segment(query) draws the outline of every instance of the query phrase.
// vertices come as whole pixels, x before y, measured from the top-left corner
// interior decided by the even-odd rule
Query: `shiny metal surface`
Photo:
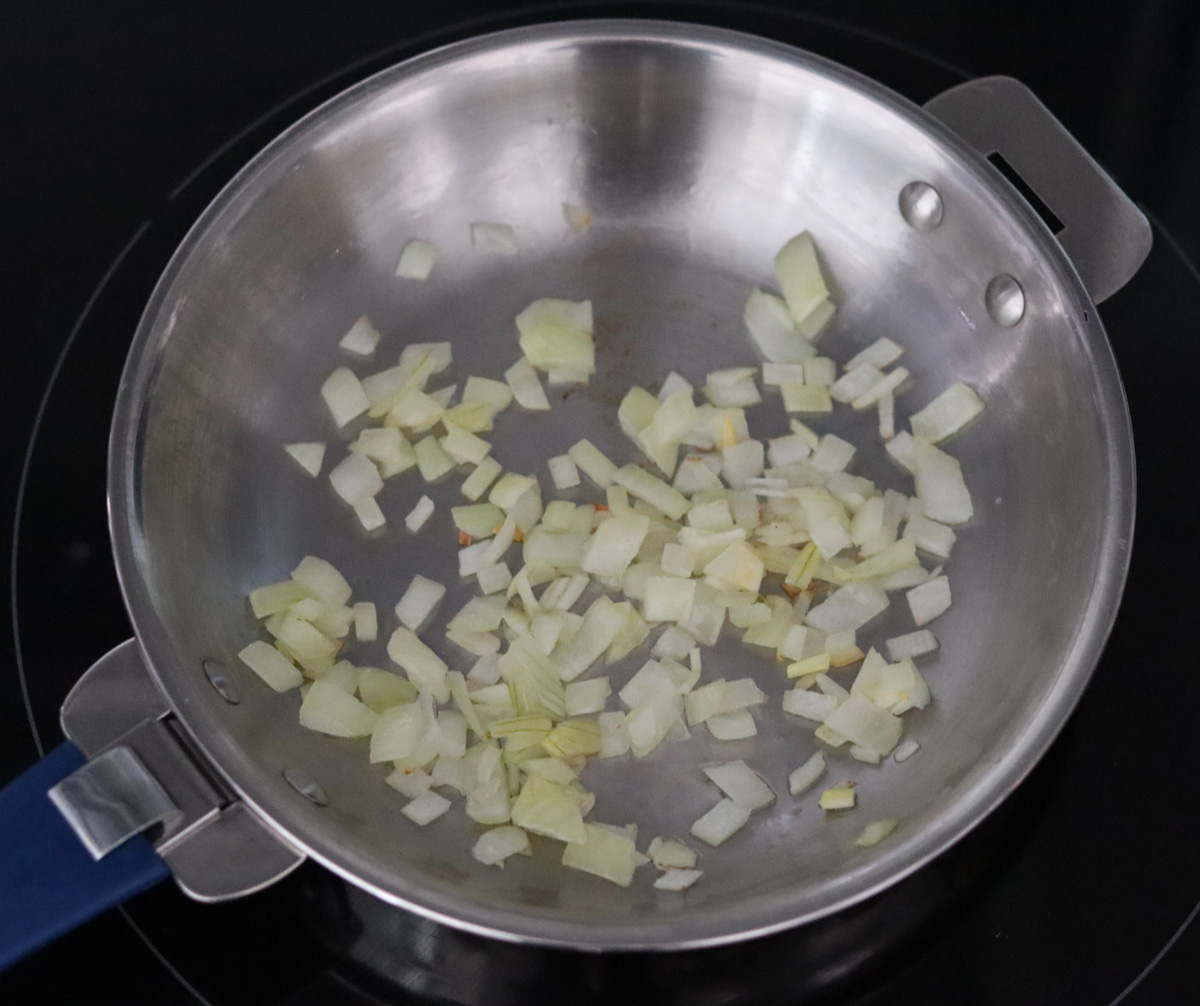
[[[136,640],[128,640],[98,660],[75,685],[61,709],[63,733],[93,760],[64,782],[55,801],[97,859],[131,835],[161,824],[150,836],[157,852],[164,858],[181,888],[200,901],[219,901],[248,894],[284,877],[306,857],[235,799],[213,773],[191,737],[183,731],[143,661]],[[202,671],[209,683],[214,672]]]
[[[452,46],[384,72],[323,106],[266,149],[212,204],[173,259],[143,316],[118,399],[110,456],[110,509],[120,575],[138,637],[171,704],[225,779],[285,840],[374,894],[455,926],[505,938],[596,949],[703,946],[778,930],[845,908],[911,873],[970,829],[1018,784],[1064,723],[1097,660],[1121,594],[1133,524],[1133,456],[1127,409],[1102,326],[1070,263],[1039,219],[982,158],[926,113],[860,76],[791,48],[716,30],[642,22],[529,28]],[[342,358],[336,341],[363,312],[385,335],[371,370],[388,365],[408,341],[454,340],[454,379],[500,375],[518,356],[512,317],[536,296],[593,299],[599,370],[588,387],[557,394],[549,414],[502,414],[491,440],[505,468],[543,474],[545,461],[585,434],[616,459],[634,456],[615,425],[615,406],[631,382],[654,386],[673,368],[696,383],[709,369],[755,361],[740,315],[752,284],[773,285],[772,256],[789,236],[811,229],[832,277],[840,314],[821,345],[841,361],[885,333],[905,345],[918,387],[897,401],[901,420],[955,379],[970,381],[989,405],[985,418],[954,441],[977,505],[949,567],[957,603],[935,626],[943,649],[927,671],[936,701],[907,724],[923,750],[902,766],[836,761],[831,778],[857,778],[861,810],[834,818],[784,795],[725,847],[703,851],[704,883],[668,898],[641,879],[628,891],[559,867],[552,843],[503,870],[481,868],[467,855],[476,830],[457,808],[425,829],[413,828],[360,742],[317,736],[297,726],[295,694],[280,698],[235,663],[235,653],[258,633],[243,598],[251,587],[283,577],[306,552],[335,561],[363,598],[387,614],[415,572],[449,583],[448,612],[471,592],[457,581],[450,511],[461,479],[428,488],[415,475],[392,480],[379,498],[390,528],[366,537],[322,481],[307,481],[279,447],[285,441],[327,439],[334,461],[348,434],[332,430],[317,388]],[[715,799],[698,765],[743,756],[782,795],[787,774],[816,748],[809,729],[778,708],[785,682],[771,663],[726,639],[705,655],[705,677],[753,675],[768,694],[755,741],[720,744],[698,734],[645,760],[596,763],[585,771],[599,821],[638,821],[644,836],[682,833]],[[921,234],[900,215],[897,195],[913,179],[935,187],[945,207],[941,226]],[[416,235],[436,242],[443,256],[429,282],[404,285],[392,275],[401,245]],[[1027,306],[1018,324],[1003,329],[989,317],[982,291],[1001,272],[1020,282]],[[473,253],[468,224],[485,219],[512,223],[521,241],[515,256]],[[238,674],[244,700],[232,706],[213,690],[200,665],[213,656]],[[879,448],[861,450],[855,470],[901,490],[908,485]],[[864,823],[884,816],[903,821],[888,841],[865,851],[852,846]],[[402,517],[426,491],[439,508],[420,536],[404,533]],[[840,414],[821,428],[871,443],[872,416]],[[787,430],[778,398],[750,410],[756,436]],[[597,222],[576,236],[562,223],[562,201],[584,203]],[[283,775],[302,770],[328,795],[324,808],[301,797]],[[899,603],[868,634],[875,642],[909,625]],[[384,664],[383,642],[351,651],[358,662]],[[456,668],[469,665],[434,632],[426,637]],[[639,660],[610,669],[618,688]]]
[[[100,859],[130,838],[152,826],[180,816],[179,810],[160,784],[129,746],[118,746],[109,749],[91,760],[50,789],[47,795],[94,859]]]
[[[1025,85],[1011,78],[999,76],[975,79],[953,87],[927,102],[924,107],[985,156],[998,152],[1050,208],[1065,226],[1056,236],[1095,303],[1101,303],[1127,283],[1146,260],[1153,238],[1148,220],[1052,114]]]

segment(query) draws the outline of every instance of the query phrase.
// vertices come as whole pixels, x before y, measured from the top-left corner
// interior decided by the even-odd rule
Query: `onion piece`
[[[448,701],[449,694],[445,679],[448,668],[444,661],[439,657],[409,629],[402,627],[395,630],[388,643],[387,650],[389,658],[404,670],[411,681],[423,692],[428,692],[439,702]]]
[[[565,788],[535,775],[528,777],[512,807],[511,815],[512,823],[526,830],[568,842],[585,843],[588,835],[577,803]]]
[[[443,796],[432,791],[428,791],[407,804],[400,812],[420,826],[427,825],[445,813],[451,807],[451,802]]]
[[[451,508],[452,519],[457,529],[473,539],[491,538],[496,532],[496,528],[502,525],[505,519],[504,512],[493,503],[478,503]]]
[[[903,367],[899,367],[884,376],[881,380],[866,391],[854,398],[851,404],[856,411],[860,411],[875,405],[884,395],[893,395],[910,375],[907,369]]]
[[[414,702],[418,694],[414,685],[398,675],[382,669],[366,667],[359,669],[357,686],[360,698],[365,705],[377,714],[392,706]]]
[[[303,682],[303,676],[290,659],[268,643],[260,640],[251,643],[239,652],[238,657],[261,679],[276,692],[284,692],[300,686]]]
[[[856,788],[852,782],[824,790],[818,802],[820,808],[827,811],[833,810],[852,809],[856,803]]]
[[[883,819],[869,823],[855,840],[854,844],[859,847],[870,847],[877,844],[894,830],[898,822],[893,819]]]
[[[342,574],[330,563],[312,555],[305,557],[291,573],[291,579],[302,586],[311,596],[319,599],[329,607],[333,608],[342,607],[350,600],[352,593],[350,586]]]
[[[315,477],[319,474],[325,454],[325,444],[321,442],[303,442],[284,445],[284,449],[310,476]]]
[[[486,457],[479,463],[471,474],[464,482],[461,488],[462,495],[472,501],[477,501],[488,488],[502,472],[502,466],[491,457]]]
[[[439,441],[443,450],[458,464],[479,464],[487,457],[491,450],[491,445],[486,441],[472,433],[456,427],[450,427],[446,436]]]
[[[650,524],[649,518],[639,513],[619,516],[612,516],[602,522],[591,537],[581,563],[584,572],[597,576],[620,577],[636,556],[646,537]]]
[[[851,695],[826,717],[825,725],[845,737],[853,743],[869,748],[883,756],[889,755],[899,741],[903,727],[900,719],[862,696]]]
[[[845,370],[849,371],[864,363],[869,363],[877,368],[881,369],[891,365],[903,355],[904,349],[888,337],[884,337],[877,340],[851,358],[845,365]]]
[[[746,301],[743,313],[743,320],[750,335],[767,360],[794,363],[814,355],[815,351],[804,337],[799,334],[794,318],[783,300],[756,288]]]
[[[493,594],[508,587],[512,580],[512,575],[506,563],[500,562],[486,565],[477,572],[477,579],[481,592],[486,595]]]
[[[944,576],[938,576],[907,591],[906,596],[915,624],[921,626],[942,614],[951,606],[952,598],[948,578]]]
[[[695,867],[697,860],[697,853],[679,839],[655,837],[650,843],[647,849],[647,855],[657,868],[661,870],[676,869],[691,869]]]
[[[379,716],[346,691],[335,684],[319,679],[313,682],[300,707],[299,716],[300,724],[309,729],[337,737],[357,737],[371,735]]]
[[[375,605],[370,602],[360,602],[353,605],[353,621],[356,640],[363,642],[376,641],[378,631],[377,624],[377,615]]]
[[[521,407],[533,411],[545,411],[550,409],[550,405],[533,366],[527,358],[523,356],[505,372],[505,379]]]
[[[736,803],[751,811],[757,810],[768,805],[775,800],[775,794],[761,778],[741,760],[703,767],[704,774],[722,790],[724,794]]]
[[[602,595],[593,602],[585,615],[581,627],[569,643],[558,648],[554,656],[559,676],[563,682],[569,682],[580,676],[609,647],[624,624],[625,618],[624,612],[609,598]]]
[[[645,598],[643,604],[643,616],[648,622],[665,621],[685,622],[691,615],[696,595],[696,582],[690,579],[666,576],[651,576],[646,583]]]
[[[586,439],[582,439],[569,449],[568,455],[583,472],[600,488],[606,488],[612,482],[618,467],[605,455]]]
[[[923,629],[911,633],[890,638],[885,641],[890,659],[894,662],[923,656],[937,651],[939,647],[938,641],[931,631]]]
[[[472,848],[471,853],[474,858],[485,865],[503,865],[503,861],[512,855],[524,853],[530,850],[530,844],[528,836],[522,829],[511,825],[502,825],[490,829],[482,834]]]
[[[548,461],[548,465],[555,488],[561,491],[578,486],[580,482],[579,473],[573,460],[567,455],[552,456]]]
[[[829,292],[821,271],[812,236],[808,231],[804,231],[787,242],[775,257],[775,267],[784,299],[795,321],[799,322],[808,317],[812,311],[828,298]]]
[[[492,222],[475,222],[470,225],[471,240],[475,249],[480,251],[504,254],[514,254],[519,248],[517,236],[513,228],[508,224]]]
[[[688,392],[690,396],[694,389],[690,382],[672,370],[664,380],[657,396],[660,401],[664,401],[672,395],[679,392]]]
[[[515,322],[519,332],[519,343],[524,356],[535,368],[548,371],[565,371],[585,377],[595,372],[592,307],[590,301],[576,302],[553,298],[543,298],[533,302],[515,318]]]
[[[586,842],[568,842],[563,852],[562,863],[566,867],[590,873],[624,887],[629,886],[632,881],[635,865],[634,855],[636,851],[633,840],[625,834],[596,824],[585,823]]]
[[[812,466],[820,471],[830,474],[843,471],[853,458],[856,452],[854,445],[832,434],[826,434],[821,440],[811,459]]]
[[[416,443],[414,447],[418,465],[422,478],[428,483],[435,482],[455,467],[455,461],[443,448],[435,436],[430,435]]]
[[[665,891],[678,892],[685,890],[698,881],[703,875],[703,871],[692,869],[670,868],[664,871],[654,882],[652,886],[656,889]]]
[[[860,363],[834,382],[830,388],[830,395],[836,401],[849,404],[865,394],[884,380],[884,374],[875,366],[869,363]]]
[[[686,513],[690,505],[687,499],[667,484],[644,470],[634,465],[626,465],[613,473],[612,480],[629,491],[633,495],[661,511],[670,519],[677,520]]]
[[[823,753],[818,751],[789,775],[788,782],[791,795],[796,796],[808,789],[815,783],[826,770],[826,763]]]
[[[329,472],[329,479],[335,491],[344,501],[352,506],[364,499],[377,495],[383,489],[383,480],[375,464],[364,456],[356,453],[351,453]]]
[[[690,826],[690,834],[714,847],[720,845],[745,825],[749,819],[750,811],[729,798],[725,798]]]
[[[821,723],[836,709],[839,703],[835,697],[830,696],[800,688],[796,688],[784,693],[782,707],[785,713]]]
[[[602,711],[611,692],[611,687],[607,676],[588,680],[589,681],[573,682],[567,685],[565,691],[565,707],[568,716],[579,716]]]
[[[411,770],[395,769],[386,777],[385,782],[394,789],[410,799],[414,799],[429,791],[434,779],[431,775],[420,769]]]
[[[984,403],[974,390],[962,382],[955,382],[921,410],[910,417],[910,427],[914,437],[930,443],[937,443],[953,435],[983,411]]]
[[[321,394],[327,405],[336,425],[341,428],[369,409],[370,403],[359,380],[348,368],[340,367],[335,369],[321,386]]]
[[[797,330],[802,337],[813,343],[821,336],[836,313],[836,308],[832,301],[827,298],[814,307],[808,315],[797,323]]]
[[[896,762],[903,762],[919,751],[921,745],[913,739],[905,739],[895,749],[893,757]]]
[[[889,392],[880,396],[877,403],[879,420],[879,435],[881,440],[887,441],[895,436],[895,397],[893,392]]]
[[[374,497],[367,496],[353,503],[353,510],[363,528],[368,532],[373,531],[386,524],[386,518]]]
[[[741,740],[757,735],[757,727],[751,714],[745,708],[733,711],[719,713],[709,717],[706,721],[706,725],[715,739],[725,741]]]
[[[420,631],[434,609],[446,594],[446,587],[442,584],[418,574],[414,576],[405,592],[395,607],[396,616],[404,627],[415,632]]]
[[[855,582],[842,587],[808,612],[805,620],[806,624],[818,628],[827,633],[856,630],[885,610],[889,603],[885,592],[878,587],[867,582]]]
[[[372,356],[381,336],[367,316],[363,315],[358,318],[339,342],[340,347],[360,357]]]
[[[930,554],[943,559],[949,558],[957,536],[953,530],[945,525],[921,515],[916,515],[908,519],[903,535],[904,539],[911,539],[916,547]]]
[[[410,239],[403,248],[395,272],[397,277],[419,280],[427,279],[439,257],[439,250],[430,242],[419,239]]]

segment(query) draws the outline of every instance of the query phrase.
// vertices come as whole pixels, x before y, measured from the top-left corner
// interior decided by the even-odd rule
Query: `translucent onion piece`
[[[450,800],[432,791],[428,791],[410,802],[400,812],[420,826],[425,826],[445,813],[451,806]]]
[[[690,831],[692,835],[712,846],[718,846],[743,827],[749,819],[750,811],[726,797],[691,825]]]
[[[368,410],[370,403],[360,381],[349,369],[342,367],[334,370],[322,385],[321,394],[327,405],[336,425],[340,428]]]
[[[284,445],[284,449],[310,476],[315,477],[319,474],[323,461],[326,448],[323,442],[303,442]]]
[[[414,576],[404,594],[395,607],[395,612],[402,626],[418,632],[447,591],[446,587],[442,584],[418,574]]]
[[[789,792],[795,797],[810,788],[826,770],[826,763],[823,753],[818,751],[788,776]]]
[[[381,336],[367,316],[360,316],[339,342],[340,347],[360,357],[372,356]]]
[[[513,254],[518,250],[519,245],[516,233],[511,226],[503,223],[487,222],[477,222],[470,225],[470,231],[473,246],[478,250],[488,252],[504,254]]]
[[[399,277],[420,280],[427,279],[439,257],[439,252],[436,246],[429,242],[419,239],[411,239],[404,245],[394,274]]]
[[[721,789],[724,794],[736,803],[752,811],[765,807],[775,800],[775,795],[768,785],[740,759],[722,764],[708,766],[703,769],[706,776]]]

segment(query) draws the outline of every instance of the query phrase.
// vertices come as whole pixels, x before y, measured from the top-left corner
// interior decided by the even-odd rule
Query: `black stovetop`
[[[1190,191],[1200,174],[1200,8],[1189,0],[1092,3],[1085,19],[1068,3],[927,0],[906,10],[890,2],[773,4],[554,4],[497,14],[497,3],[293,2],[94,5],[11,0],[0,9],[0,173],[4,355],[0,370],[0,520],[11,538],[12,648],[0,663],[0,783],[59,741],[56,711],[68,687],[95,657],[128,636],[105,529],[104,470],[108,418],[126,349],[146,297],[185,229],[236,169],[295,118],[367,74],[429,47],[492,28],[576,16],[657,16],[725,25],[777,38],[843,62],[920,101],[973,74],[1010,73],[1029,84],[1152,217],[1156,246],[1140,275],[1101,309],[1130,397],[1138,454],[1138,530],[1127,594],[1107,652],[1081,705],[1043,763],[997,813],[942,858],[877,899],[811,927],[733,948],[684,954],[594,957],[514,947],[456,933],[382,905],[310,864],[269,891],[223,906],[199,906],[164,884],[0,976],[0,1002],[157,1004],[529,1003],[565,992],[577,1003],[739,1004],[815,1001],[866,1006],[942,1003],[1160,1006],[1200,1000],[1200,863],[1192,839],[1200,823],[1195,720],[1200,685],[1187,635],[1172,628],[1191,623],[1196,538],[1191,520],[1191,436],[1200,415],[1200,272],[1200,203]]]

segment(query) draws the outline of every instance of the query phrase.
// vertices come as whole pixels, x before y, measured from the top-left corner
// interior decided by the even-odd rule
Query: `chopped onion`
[[[319,679],[313,682],[301,705],[299,715],[300,724],[308,729],[339,737],[357,737],[371,735],[379,716],[336,684]]]
[[[719,408],[738,408],[759,403],[762,399],[751,373],[736,380],[724,380],[725,375],[734,372],[740,372],[748,368],[735,368],[735,371],[720,371],[708,375],[709,382],[703,387],[703,393],[711,404]]]
[[[340,347],[358,356],[365,357],[372,355],[380,339],[380,335],[367,316],[363,315],[357,320],[339,342]]]
[[[452,519],[457,529],[473,539],[482,539],[492,537],[505,520],[504,512],[493,503],[477,503],[465,506],[453,507],[451,511]]]
[[[527,358],[523,356],[505,372],[505,379],[521,407],[533,411],[544,411],[550,409],[550,405],[533,366]]]
[[[414,576],[404,594],[394,608],[401,625],[415,632],[420,630],[434,609],[446,593],[446,587],[442,584],[418,574]]]
[[[951,593],[948,578],[944,575],[929,580],[913,588],[905,594],[916,625],[922,626],[945,612],[952,603]]]
[[[504,254],[512,254],[516,252],[519,246],[516,233],[510,225],[502,223],[488,222],[477,222],[470,225],[472,244],[477,250]]]
[[[335,491],[344,501],[353,506],[362,500],[376,495],[383,489],[383,480],[375,464],[361,454],[351,453],[330,471],[329,478]]]
[[[451,802],[443,796],[432,791],[428,791],[410,802],[400,811],[420,826],[425,826],[445,813],[451,807]]]
[[[729,741],[745,739],[756,735],[757,729],[754,719],[747,709],[740,709],[730,712],[725,712],[712,715],[706,721],[706,725],[716,740]]]
[[[827,389],[831,388],[836,378],[836,363],[828,357],[815,357],[804,362],[804,379],[806,384]]]
[[[895,828],[898,822],[893,819],[884,819],[869,823],[855,840],[855,845],[859,847],[870,847],[875,845],[890,834]]]
[[[850,403],[866,393],[884,380],[884,375],[877,367],[869,363],[860,363],[833,383],[830,389],[830,395],[837,402]]]
[[[567,455],[559,455],[548,459],[548,466],[556,489],[561,490],[572,488],[580,484],[579,473],[573,460]]]
[[[780,386],[786,384],[805,384],[804,367],[802,363],[776,363],[768,362],[763,365],[762,372],[763,385]]]
[[[854,743],[869,748],[883,756],[889,754],[899,741],[902,730],[902,723],[900,719],[862,696],[851,695],[826,717],[825,724]]]
[[[661,402],[679,392],[688,392],[689,398],[694,389],[690,382],[672,370],[664,380],[657,396]]]
[[[815,783],[826,770],[826,763],[823,753],[818,751],[789,775],[788,782],[791,795],[796,796],[808,789]]]
[[[914,437],[930,443],[938,443],[956,433],[984,410],[984,403],[973,389],[961,382],[955,382],[939,395],[924,408],[910,417],[910,427]]]
[[[528,835],[521,828],[511,825],[503,825],[490,829],[482,834],[472,848],[471,853],[474,858],[485,865],[502,865],[504,860],[515,854],[521,854],[531,849]]]
[[[341,607],[350,600],[352,592],[348,582],[332,564],[315,556],[306,556],[291,573],[291,579],[302,586],[310,595],[321,600],[329,607]]]
[[[759,775],[747,766],[744,761],[738,760],[722,764],[709,766],[703,769],[706,776],[721,789],[724,794],[736,803],[751,811],[763,808],[775,800],[775,794]]]
[[[369,409],[370,403],[359,380],[348,368],[340,367],[333,371],[322,385],[321,393],[337,426],[341,428]]]
[[[461,488],[462,494],[470,500],[477,501],[502,471],[501,465],[492,458],[488,457],[483,459],[472,473],[464,482]]]
[[[806,231],[789,240],[775,257],[775,267],[784,299],[795,321],[800,322],[808,317],[812,311],[828,298],[829,292],[822,274],[811,234]]]
[[[919,751],[921,745],[913,739],[905,739],[896,747],[893,757],[896,762],[903,762]]]
[[[877,404],[884,396],[892,396],[896,391],[909,377],[909,373],[904,367],[899,367],[889,373],[869,389],[853,399],[852,406],[855,410],[860,411]]]
[[[679,839],[657,837],[650,842],[647,850],[647,854],[656,867],[661,870],[676,869],[684,869],[689,870],[695,867],[697,860],[697,853]]]
[[[895,399],[893,391],[880,396],[878,400],[879,430],[879,435],[882,440],[886,441],[895,436]]]
[[[649,529],[650,521],[645,515],[632,514],[612,516],[602,522],[591,537],[581,564],[582,571],[598,576],[621,576],[638,553]]]
[[[690,505],[687,499],[667,484],[644,470],[634,465],[626,465],[612,474],[612,481],[625,488],[633,495],[661,511],[670,519],[677,520],[686,513]]]
[[[862,582],[855,582],[842,587],[809,611],[805,619],[806,623],[828,633],[858,629],[886,609],[889,603],[885,592],[873,584]]]
[[[374,497],[368,496],[356,501],[353,505],[353,509],[363,528],[368,532],[373,531],[386,524],[386,518]]]
[[[585,843],[588,836],[578,804],[564,787],[534,775],[528,777],[512,807],[511,816],[513,824],[527,830],[566,842]]]
[[[745,304],[743,318],[746,327],[754,341],[767,360],[789,363],[795,363],[814,355],[815,351],[804,337],[799,334],[794,320],[786,304],[781,299],[756,288],[750,295]]]
[[[435,436],[430,435],[416,443],[414,447],[418,466],[422,477],[427,483],[436,481],[455,467],[455,461],[443,448]]]
[[[411,239],[404,245],[394,274],[399,277],[420,280],[427,279],[439,257],[439,252],[436,246],[429,242],[419,239]]]
[[[854,807],[856,802],[856,788],[853,784],[843,785],[823,790],[818,803],[821,808],[828,811],[833,810],[850,809]]]
[[[904,349],[886,336],[877,340],[854,356],[845,365],[845,370],[849,371],[864,363],[869,363],[880,369],[889,366],[903,355]]]
[[[653,576],[647,579],[645,597],[643,604],[643,616],[648,622],[663,621],[685,621],[690,617],[695,600],[697,584],[694,580],[667,576]]]
[[[835,315],[836,309],[832,301],[827,298],[821,302],[803,319],[797,322],[797,329],[801,336],[811,342],[815,342],[819,338]]]
[[[843,471],[855,455],[856,449],[853,445],[832,434],[827,434],[821,438],[820,443],[811,458],[811,463],[814,468],[829,474]]]
[[[488,442],[468,431],[454,427],[439,441],[442,448],[457,464],[473,464],[477,465],[483,461],[490,452],[491,446]]]
[[[500,562],[483,566],[477,573],[477,581],[483,594],[488,595],[493,594],[508,587],[512,580],[512,576],[506,563]]]
[[[834,697],[800,688],[796,688],[784,693],[782,707],[784,712],[793,715],[821,723],[836,709],[839,703]]]
[[[676,892],[686,890],[700,879],[704,873],[700,870],[690,869],[668,868],[653,883],[654,889]]]
[[[611,692],[611,687],[606,676],[585,681],[573,682],[567,685],[565,691],[565,707],[567,716],[578,716],[602,711]]]
[[[414,799],[429,791],[433,781],[432,776],[421,769],[410,770],[396,769],[386,777],[385,782],[404,796]]]
[[[591,823],[585,824],[586,842],[567,842],[562,859],[563,866],[594,874],[626,888],[631,883],[635,867],[635,843],[625,834]]]
[[[238,655],[241,660],[272,689],[277,692],[283,692],[300,686],[303,682],[303,675],[288,658],[268,643],[256,640],[241,650]]]
[[[957,536],[953,530],[943,524],[920,515],[916,515],[908,519],[904,533],[904,538],[912,540],[915,546],[930,554],[943,559],[949,558]]]
[[[414,702],[418,694],[414,685],[398,675],[382,669],[368,667],[359,669],[358,682],[358,692],[363,703],[374,712],[381,713],[392,706]]]
[[[319,474],[325,454],[325,444],[320,442],[304,442],[284,445],[284,449],[310,476],[315,477]]]
[[[927,517],[945,524],[954,525],[964,523],[973,516],[973,507],[970,495],[963,478],[960,464],[957,460],[922,440],[913,440],[910,457],[912,463],[917,496],[921,500]]]
[[[449,667],[409,629],[402,627],[395,631],[389,641],[387,649],[389,658],[404,670],[411,681],[422,691],[427,691],[439,701],[444,703],[449,697],[445,676]]]
[[[890,659],[894,662],[923,656],[937,651],[939,647],[938,641],[931,631],[922,629],[911,633],[890,638],[885,641]]]
[[[725,797],[715,806],[691,825],[690,831],[693,836],[715,847],[720,845],[745,825],[749,819],[750,810]]]
[[[595,371],[592,309],[590,301],[576,302],[552,298],[544,298],[533,302],[516,317],[520,346],[525,357],[535,368],[548,371],[565,371],[582,376],[583,380]]]
[[[377,626],[377,617],[375,605],[369,602],[360,602],[353,605],[353,621],[356,640],[363,642],[376,641],[378,631]]]

